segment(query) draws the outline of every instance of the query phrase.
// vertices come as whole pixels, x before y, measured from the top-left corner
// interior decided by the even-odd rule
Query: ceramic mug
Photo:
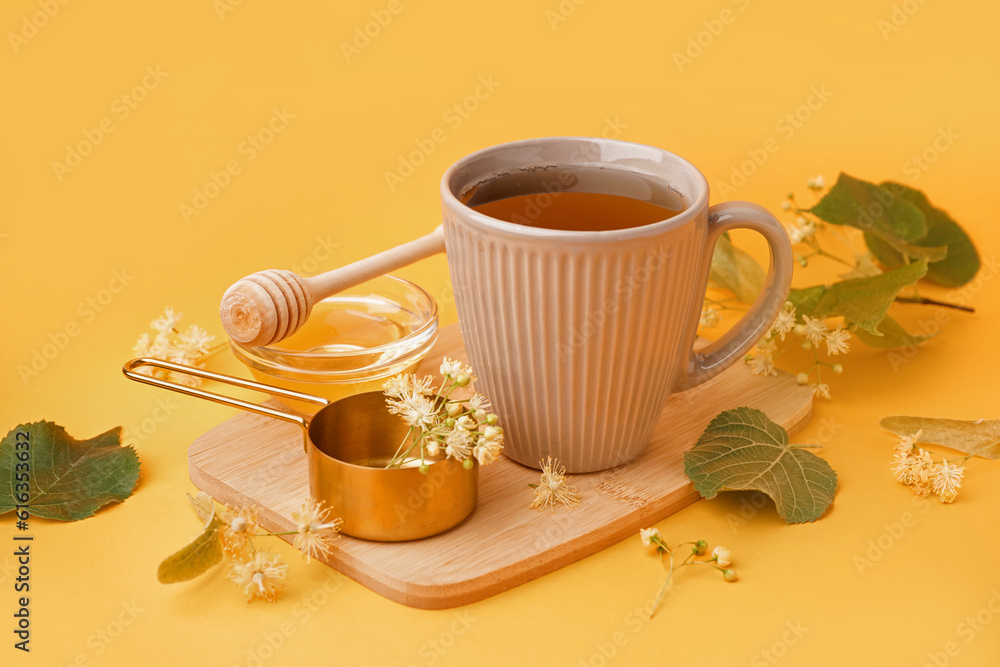
[[[505,454],[532,468],[548,455],[559,459],[570,472],[591,472],[623,464],[644,450],[670,393],[687,390],[710,379],[741,358],[765,334],[786,300],[793,268],[790,242],[781,224],[763,208],[743,201],[709,205],[709,184],[696,167],[676,155],[654,147],[614,140],[562,137],[520,141],[488,148],[463,158],[445,171],[441,184],[446,250],[464,342],[481,391],[489,397],[505,431]],[[470,208],[478,200],[489,201],[489,190],[498,185],[519,194],[579,191],[621,195],[648,200],[663,192],[682,202],[682,212],[660,222],[613,231],[581,231],[549,229],[495,219]],[[737,227],[757,231],[768,241],[771,263],[762,293],[742,319],[718,340],[695,353],[693,349],[715,244],[721,234]]]

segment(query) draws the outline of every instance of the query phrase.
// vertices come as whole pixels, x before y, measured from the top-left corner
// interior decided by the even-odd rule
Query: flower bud
[[[708,543],[704,540],[698,540],[695,544],[693,548],[694,553],[699,556],[704,554],[707,549]]]
[[[803,350],[808,350],[812,349],[812,343],[808,340],[804,340],[801,346]]]
[[[489,413],[486,418],[486,423],[491,426],[496,424],[498,420],[498,416],[493,413]]]
[[[453,417],[457,417],[463,410],[462,404],[455,402],[457,403],[448,403],[446,410],[449,416]]]
[[[734,570],[730,569],[726,569],[723,573],[723,576],[726,582],[734,582],[738,580],[738,577]]]
[[[423,474],[427,474],[429,470],[429,465],[425,463],[423,463],[418,467],[419,471]]]
[[[471,379],[469,375],[464,373],[457,375],[454,379],[457,386],[462,387],[466,386],[470,383]]]
[[[841,374],[843,371],[843,366],[840,364],[835,364],[831,369],[833,373],[837,374]]]
[[[801,372],[797,374],[796,380],[798,385],[803,385],[808,384],[809,380],[808,373]]]
[[[455,426],[456,422],[455,418],[450,417],[446,419],[444,423],[447,428],[452,428]]]
[[[471,459],[465,459],[462,463],[464,469],[471,469],[473,466],[473,460]]]

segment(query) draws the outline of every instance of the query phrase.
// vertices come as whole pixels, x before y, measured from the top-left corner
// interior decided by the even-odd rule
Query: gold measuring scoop
[[[474,509],[478,493],[478,461],[469,470],[455,459],[441,459],[431,462],[427,473],[420,473],[416,462],[396,468],[384,468],[408,433],[408,426],[397,417],[388,413],[383,394],[370,391],[331,402],[325,399],[252,381],[152,358],[136,358],[124,364],[123,373],[132,380],[298,424],[302,429],[308,465],[311,496],[331,507],[333,514],[344,520],[340,530],[345,534],[366,540],[393,542],[425,538],[447,530],[464,520]],[[138,372],[143,367],[173,371],[323,406],[314,416],[310,417],[197,388],[185,386]]]

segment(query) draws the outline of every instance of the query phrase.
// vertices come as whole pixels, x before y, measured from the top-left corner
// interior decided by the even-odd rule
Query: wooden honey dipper
[[[220,315],[224,329],[231,338],[249,347],[258,347],[276,343],[291,335],[305,323],[311,313],[314,303],[356,285],[433,255],[445,252],[443,227],[439,225],[432,233],[356,262],[316,276],[304,278],[288,270],[266,270],[249,275],[233,284],[224,294],[220,306]]]

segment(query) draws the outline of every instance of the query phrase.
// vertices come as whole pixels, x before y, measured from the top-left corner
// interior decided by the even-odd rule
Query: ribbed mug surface
[[[491,400],[505,431],[505,453],[516,461],[536,468],[547,455],[559,459],[570,472],[589,472],[621,465],[641,453],[690,356],[708,275],[708,187],[703,176],[683,159],[655,148],[608,140],[561,138],[518,142],[485,150],[461,160],[444,175],[442,190],[447,255],[464,342],[480,389]],[[581,232],[541,229],[489,218],[462,203],[463,194],[476,185],[518,170],[556,169],[580,164],[608,165],[635,170],[668,184],[688,204],[685,212],[663,222],[617,231]]]

